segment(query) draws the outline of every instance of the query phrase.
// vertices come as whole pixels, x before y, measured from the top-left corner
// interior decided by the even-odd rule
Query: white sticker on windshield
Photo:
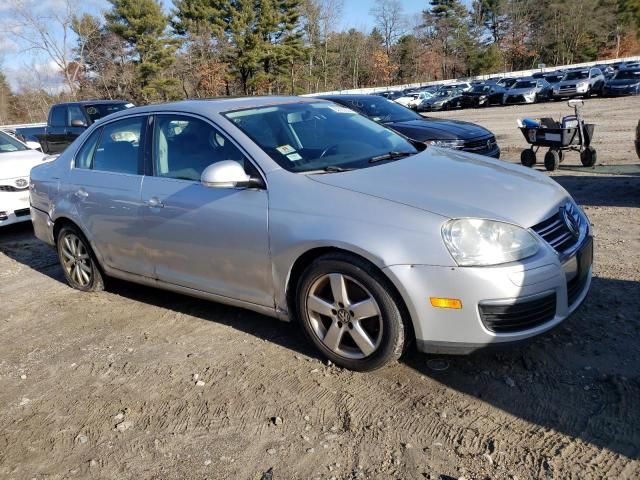
[[[283,145],[276,148],[277,151],[284,155],[285,155],[297,152],[296,151],[294,148],[287,144],[285,145]]]
[[[131,108],[135,106],[135,105],[131,103],[127,103],[125,106],[125,108]]]
[[[328,107],[332,110],[338,113],[344,113],[353,114],[356,113],[352,110],[348,108],[341,106],[335,105]]]
[[[302,160],[302,155],[301,157],[298,153],[295,153],[287,155],[287,158],[291,161],[297,161]]]

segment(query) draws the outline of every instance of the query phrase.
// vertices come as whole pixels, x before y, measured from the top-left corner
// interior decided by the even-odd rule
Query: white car
[[[412,95],[414,97],[411,101],[410,100],[406,106],[414,110],[416,110],[421,103],[425,100],[427,100],[433,97],[433,92],[432,92],[423,91]]]
[[[23,221],[30,221],[29,186],[29,177],[31,168],[42,163],[47,156],[41,152],[30,149],[23,143],[4,132],[0,131],[0,227]]]
[[[398,98],[394,100],[397,103],[403,106],[408,107],[409,103],[413,101],[418,95],[417,91],[416,93],[411,93]]]

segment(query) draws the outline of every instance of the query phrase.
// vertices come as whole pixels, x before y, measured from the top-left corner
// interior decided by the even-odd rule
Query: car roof
[[[203,115],[220,114],[230,111],[297,103],[313,103],[325,100],[315,97],[277,96],[254,96],[252,97],[228,97],[213,99],[208,99],[186,100],[174,102],[154,104],[132,108],[111,114],[108,118],[112,119],[139,113],[170,112],[187,113],[194,113]]]
[[[131,103],[126,100],[85,100],[81,101],[60,102],[52,106],[67,105],[91,105],[110,104],[114,104]]]
[[[362,94],[336,94],[332,95],[322,95],[312,98],[316,98],[328,100],[371,100],[372,95]]]

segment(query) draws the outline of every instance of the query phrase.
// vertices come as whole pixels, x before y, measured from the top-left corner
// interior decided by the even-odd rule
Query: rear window
[[[134,105],[130,103],[123,102],[121,103],[95,104],[95,105],[88,104],[84,106],[84,108],[91,121],[94,122],[99,119],[103,118],[109,115],[125,109],[133,107]]]

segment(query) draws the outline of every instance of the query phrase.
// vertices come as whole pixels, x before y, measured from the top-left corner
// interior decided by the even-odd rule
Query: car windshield
[[[563,79],[564,80],[573,80],[586,79],[590,76],[588,71],[573,71],[575,72],[570,72],[566,73]]]
[[[133,107],[134,105],[130,103],[123,102],[121,103],[91,104],[84,105],[85,110],[92,122],[122,110]]]
[[[533,88],[536,87],[536,81],[519,81],[514,84],[512,88],[515,89]]]
[[[615,75],[615,79],[618,80],[640,80],[640,69],[638,70],[621,70]]]
[[[1,131],[0,132],[0,153],[14,152],[28,150],[28,148],[23,144],[9,135]]]
[[[447,97],[452,96],[455,91],[456,93],[456,90],[445,90],[437,92],[435,96],[438,97]]]
[[[563,75],[550,75],[543,77],[549,82],[556,82],[560,81],[563,77]]]
[[[487,85],[477,85],[473,87],[473,92],[477,93],[481,93],[489,91],[491,87]]]
[[[349,99],[341,98],[339,102],[359,112],[375,121],[384,123],[391,122],[401,122],[415,120],[422,120],[421,116],[395,102],[380,98],[366,98],[358,97],[353,99]]]
[[[337,171],[344,169],[365,168],[376,164],[380,161],[392,160],[417,153],[416,149],[404,138],[392,131],[344,106],[325,102],[321,103],[296,103],[261,107],[228,112],[223,115],[249,137],[267,154],[284,169],[294,172]]]

